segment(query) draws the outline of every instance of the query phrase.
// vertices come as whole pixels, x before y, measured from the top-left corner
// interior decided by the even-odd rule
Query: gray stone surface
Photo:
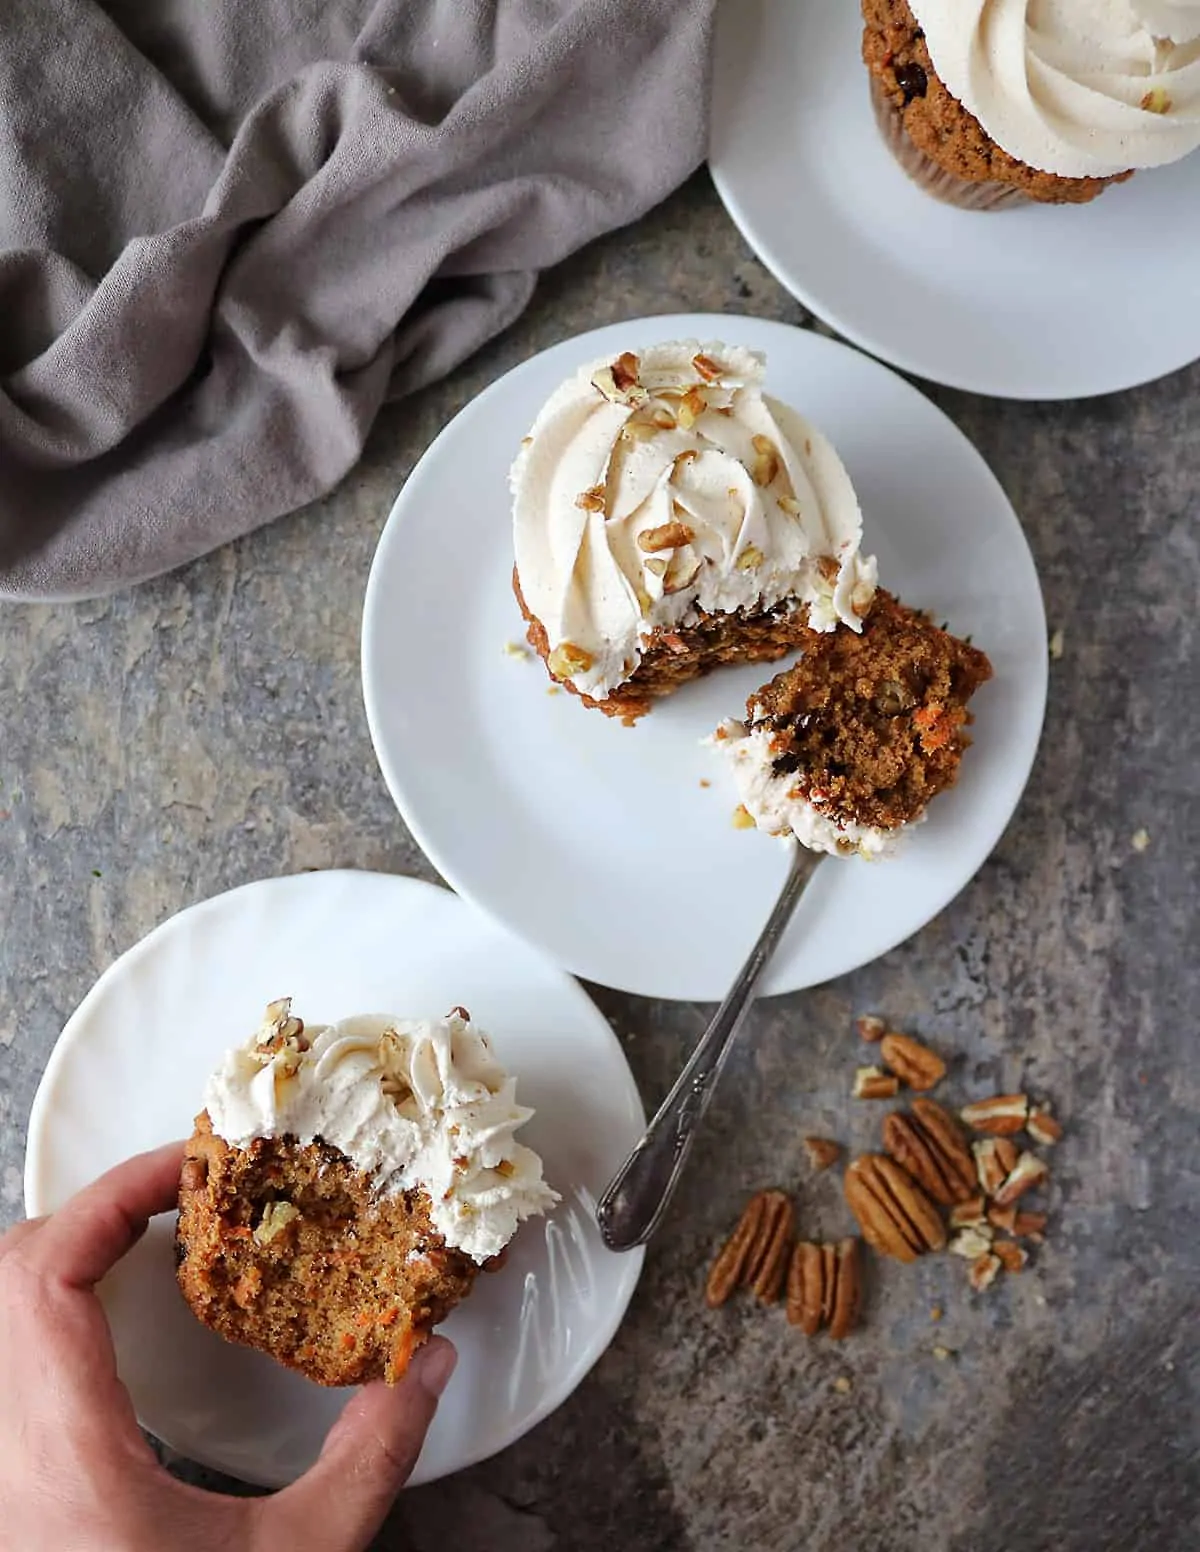
[[[1200,1512],[1197,1187],[1197,890],[1200,883],[1200,635],[1200,365],[1120,397],[1060,406],[1006,404],[930,390],[987,456],[1023,517],[1064,653],[1052,666],[1047,730],[1027,796],[996,852],[956,903],[911,942],[839,983],[760,1006],[732,1066],[684,1189],[614,1345],[568,1404],[512,1449],[451,1482],[407,1494],[378,1542],[385,1549],[552,1552],[823,1548],[849,1552],[1165,1549],[1194,1547]],[[544,279],[528,316],[450,381],[383,416],[361,468],[329,499],[154,585],[103,602],[0,612],[0,1215],[18,1217],[24,1126],[36,1083],[61,1025],[99,970],[181,906],[253,878],[310,867],[355,866],[434,876],[394,812],[372,757],[358,686],[358,628],[367,565],[393,494],[437,429],[482,386],[538,348],[587,327],[637,314],[696,308],[811,322],[747,251],[702,175],[637,229],[603,241]],[[854,1014],[876,1008],[956,1054],[951,1093],[1024,1085],[1055,1100],[1069,1132],[1054,1161],[1054,1233],[1029,1273],[974,1298],[956,1260],[871,1267],[865,1330],[841,1348],[796,1336],[779,1315],[740,1304],[710,1315],[699,1297],[708,1260],[750,1188],[778,1181],[796,1190],[806,1230],[832,1236],[849,1227],[834,1179],[806,1171],[799,1137],[815,1130],[866,1146],[879,1114],[847,1103]],[[709,1010],[594,993],[624,1041],[648,1106],[659,1100]]]

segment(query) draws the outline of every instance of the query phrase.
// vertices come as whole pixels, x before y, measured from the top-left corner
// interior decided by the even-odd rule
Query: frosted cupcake
[[[849,476],[830,443],[796,411],[763,392],[764,358],[744,348],[692,342],[659,345],[588,364],[559,388],[538,416],[510,472],[514,515],[514,588],[532,643],[556,681],[605,714],[632,720],[683,683],[722,664],[775,660],[839,625],[859,631],[875,594],[875,561],[860,555],[861,513]]]
[[[1200,0],[863,0],[863,56],[870,72],[873,104],[882,133],[900,164],[921,187],[939,199],[964,208],[994,210],[1029,202],[1085,203],[1138,170],[1175,162],[1200,147]]]
[[[514,1080],[503,1072],[488,1039],[459,1007],[440,1020],[407,1020],[373,1015],[306,1027],[286,998],[269,1005],[262,1025],[245,1045],[229,1051],[210,1080],[182,1168],[176,1248],[180,1289],[198,1318],[228,1340],[257,1348],[321,1384],[340,1386],[401,1378],[415,1349],[469,1292],[480,1269],[495,1265],[523,1219],[546,1211],[559,1199],[542,1178],[541,1161],[513,1135],[534,1113],[516,1103]]]

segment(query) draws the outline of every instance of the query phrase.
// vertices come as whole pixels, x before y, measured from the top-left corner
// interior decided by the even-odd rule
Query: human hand
[[[118,1377],[113,1342],[94,1286],[140,1238],[151,1216],[175,1206],[182,1150],[178,1143],[130,1159],[103,1176],[47,1218],[21,1223],[0,1240],[0,1542],[29,1552],[236,1552],[359,1552],[367,1546],[413,1467],[456,1358],[446,1339],[433,1337],[417,1354],[399,1386],[367,1385],[350,1400],[327,1438],[321,1456],[304,1477],[270,1497],[238,1500],[176,1481],[158,1462],[139,1430],[130,1396]]]

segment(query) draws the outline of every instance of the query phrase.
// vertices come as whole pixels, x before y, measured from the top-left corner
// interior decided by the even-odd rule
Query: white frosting
[[[693,341],[653,346],[635,358],[637,383],[629,390],[605,375],[611,359],[586,365],[555,392],[536,419],[511,472],[517,576],[527,607],[547,632],[555,674],[600,700],[633,674],[653,630],[693,624],[700,614],[769,609],[789,601],[807,609],[814,629],[830,630],[840,621],[857,630],[875,592],[875,561],[860,556],[861,513],[849,476],[829,442],[793,410],[762,393],[763,358],[745,349]],[[675,525],[675,541],[656,547],[667,525]],[[821,561],[837,565],[833,583],[822,574]]]
[[[776,753],[771,746],[773,734],[765,728],[749,729],[744,722],[731,719],[723,723],[708,742],[728,756],[740,801],[760,829],[777,836],[792,836],[808,849],[843,856],[857,854],[871,861],[894,854],[900,831],[862,825],[815,804],[800,790],[796,775],[778,776],[774,769]]]
[[[1006,152],[1036,169],[1067,177],[1107,177],[1130,169],[1155,167],[1178,160],[1200,146],[1200,0],[909,0],[939,77]]]
[[[499,1253],[525,1217],[547,1211],[559,1198],[543,1181],[539,1156],[514,1140],[514,1132],[534,1114],[515,1102],[515,1080],[505,1075],[484,1034],[455,1012],[440,1020],[403,1020],[380,1015],[355,1016],[330,1026],[304,1026],[290,1015],[290,998],[269,1007],[264,1024],[244,1046],[228,1051],[206,1087],[205,1104],[214,1133],[233,1146],[244,1147],[257,1138],[293,1135],[303,1144],[319,1139],[344,1153],[386,1193],[423,1188],[430,1198],[432,1222],[449,1246],[458,1248],[480,1263]]]

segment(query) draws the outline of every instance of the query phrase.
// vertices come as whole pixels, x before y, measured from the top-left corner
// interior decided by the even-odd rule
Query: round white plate
[[[846,461],[866,515],[865,549],[877,552],[884,584],[974,639],[991,655],[997,678],[976,697],[976,739],[957,787],[937,801],[903,858],[881,864],[839,860],[819,870],[767,975],[767,993],[791,991],[837,976],[892,948],[947,904],[989,854],[1019,799],[1038,743],[1047,683],[1045,620],[1033,561],[1011,506],[979,455],[944,415],[897,376],[852,349],[785,325],[746,318],[694,315],[634,321],[567,341],[523,363],[467,406],[427,451],[394,504],[371,569],[363,625],[364,692],[371,732],[386,781],[414,836],[452,886],[585,979],[649,996],[713,1001],[723,996],[769,911],[787,871],[786,845],[730,824],[737,799],[723,762],[700,741],[776,671],[771,665],[725,670],[686,686],[629,729],[550,687],[541,660],[505,655],[505,644],[524,638],[511,587],[512,548],[506,475],[511,458],[545,398],[575,367],[599,356],[676,338],[722,339],[767,351],[767,385],[828,433]]]
[[[1200,154],[1109,189],[1087,207],[1026,207],[990,215],[946,208],[916,188],[894,161],[875,128],[860,48],[862,21],[858,1],[729,0],[719,8],[710,161],[714,180],[728,211],[760,258],[789,290],[849,339],[907,371],[965,390],[1018,399],[1076,398],[1119,390],[1165,375],[1200,356]]]
[[[551,1217],[523,1225],[502,1272],[486,1277],[441,1328],[457,1345],[460,1360],[414,1474],[414,1484],[456,1471],[505,1447],[564,1401],[610,1342],[636,1285],[643,1253],[616,1256],[604,1249],[593,1219],[593,1201],[645,1126],[631,1072],[607,1023],[577,985],[445,890],[405,878],[335,870],[251,884],[185,910],[162,925],[106,971],[69,1021],[52,1055],[32,1110],[25,1180],[28,1213],[50,1212],[100,1172],[133,1153],[188,1134],[208,1075],[224,1049],[252,1030],[267,1000],[289,993],[302,1017],[323,1023],[359,1010],[433,1017],[460,1003],[495,1037],[497,1052],[537,1114],[521,1134],[544,1157],[546,1176],[564,1198]],[[143,1425],[186,1456],[250,1482],[283,1486],[311,1464],[348,1393],[319,1387],[250,1350],[226,1343],[192,1318],[174,1282],[172,1215],[159,1219],[103,1286],[122,1374]]]

